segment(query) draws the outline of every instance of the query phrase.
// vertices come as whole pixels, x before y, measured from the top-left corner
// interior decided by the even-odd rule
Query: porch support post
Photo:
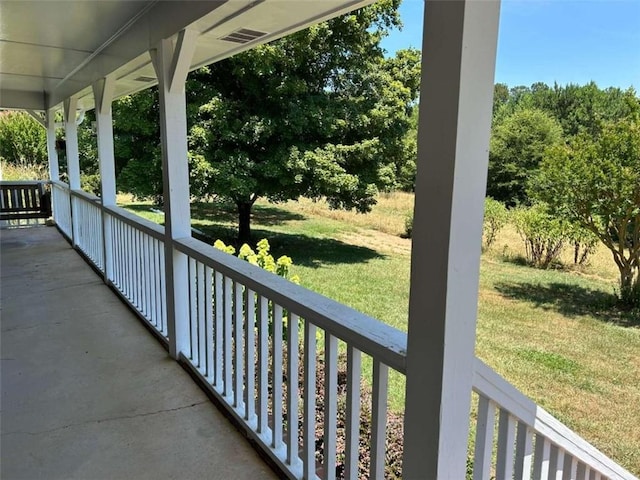
[[[411,283],[408,334],[406,399],[403,473],[405,479],[465,479],[471,391],[472,387],[483,210],[486,182],[500,0],[425,1],[417,172],[411,267]]]
[[[107,215],[104,206],[116,206],[116,190],[112,111],[112,102],[115,84],[115,78],[110,75],[92,84],[95,102],[95,112],[97,128],[97,140],[101,185],[101,202],[103,246],[104,272],[105,283],[109,283],[113,276],[111,217]]]
[[[76,119],[77,101],[77,97],[71,97],[64,101],[64,114],[65,136],[67,163],[67,172],[69,181],[72,227],[72,244],[75,249],[77,245],[79,221],[72,191],[80,189],[80,178],[79,157],[77,127]]]
[[[67,170],[70,189],[75,190],[80,189],[80,177],[79,158],[78,141],[76,117],[77,102],[77,98],[71,97],[64,102],[64,118],[65,136],[67,163]]]
[[[173,240],[191,236],[189,180],[187,156],[187,131],[185,86],[187,73],[197,40],[197,33],[187,30],[179,32],[175,48],[170,38],[160,41],[156,49],[150,52],[158,80],[162,153],[163,181],[163,194],[165,217],[165,263],[167,311],[167,323],[170,355],[177,359],[182,351],[188,353],[189,343],[188,264],[186,256],[174,248]]]
[[[49,170],[50,181],[59,181],[59,167],[58,156],[56,148],[55,114],[55,109],[50,109],[46,111],[46,119],[45,119],[47,135],[47,146]]]

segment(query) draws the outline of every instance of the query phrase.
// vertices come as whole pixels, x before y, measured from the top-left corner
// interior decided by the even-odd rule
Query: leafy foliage
[[[332,207],[369,211],[379,190],[395,187],[398,172],[405,160],[404,137],[419,84],[419,53],[414,50],[401,51],[393,58],[385,59],[379,44],[388,27],[398,25],[397,0],[386,0],[266,45],[261,46],[195,72],[188,81],[195,97],[205,101],[190,131],[191,147],[201,167],[205,161],[209,167],[199,169],[206,177],[202,183],[206,188],[194,193],[214,192],[234,202],[238,208],[240,241],[247,241],[250,233],[250,217],[252,205],[261,196],[277,202],[305,196],[311,198],[325,197]]]
[[[507,115],[519,108],[535,108],[546,112],[558,121],[562,127],[563,133],[566,139],[582,133],[593,135],[598,135],[602,128],[603,123],[631,117],[638,112],[637,97],[636,93],[632,88],[625,90],[613,87],[601,89],[593,82],[581,86],[573,84],[548,86],[540,81],[528,87],[521,86],[512,88],[505,99],[503,93],[499,108],[495,111],[498,116]]]
[[[406,216],[405,221],[405,229],[404,238],[412,238],[413,224],[414,217],[413,216],[413,211]]]
[[[570,146],[550,150],[542,163],[540,171],[531,184],[531,194],[546,202],[559,214],[577,222],[597,236],[611,252],[620,272],[620,293],[622,301],[627,305],[640,306],[640,121],[636,119],[607,124],[596,139],[585,133],[576,137]]]
[[[120,99],[115,101],[113,105],[114,131],[114,150],[118,188],[122,191],[129,192],[137,198],[151,198],[156,205],[161,205],[163,188],[159,120],[159,102],[157,86]]]
[[[496,84],[494,90],[493,123],[493,138],[491,144],[488,184],[488,194],[510,206],[521,203],[530,204],[526,191],[526,179],[537,171],[540,162],[546,148],[568,143],[577,135],[598,136],[607,122],[633,118],[640,113],[640,104],[635,90],[614,88],[601,89],[593,82],[582,86],[571,84],[564,86],[555,85],[551,86],[538,82],[529,87],[521,86],[510,88],[503,84]],[[532,116],[534,111],[539,118],[546,117],[539,125]],[[557,138],[557,127],[561,128],[561,139]],[[529,112],[528,120],[523,112]],[[552,122],[556,127],[549,129]]]
[[[101,182],[99,174],[81,174],[80,180],[82,190],[93,194],[97,196],[101,196]]]
[[[485,200],[485,205],[483,223],[483,246],[486,250],[491,247],[495,240],[498,232],[502,229],[509,219],[509,213],[504,204],[488,196]]]
[[[566,227],[566,234],[568,243],[573,247],[573,259],[574,265],[586,265],[588,258],[595,250],[598,241],[598,237],[594,235],[591,231],[576,223],[567,222]]]
[[[529,264],[538,268],[548,268],[552,263],[557,261],[566,241],[566,227],[563,221],[547,213],[543,205],[538,204],[530,207],[520,207],[514,210],[512,215],[518,232],[525,244],[526,259]]]
[[[243,244],[240,248],[238,254],[238,258],[291,281],[298,284],[300,280],[296,274],[292,276],[290,271],[293,264],[292,259],[285,255],[280,256],[277,260],[270,254],[270,246],[268,240],[262,239],[256,245],[258,251],[254,251],[248,244]],[[234,247],[226,244],[220,240],[215,240],[213,247],[231,255],[235,255],[236,251]]]
[[[47,165],[48,158],[47,154],[46,137],[46,133],[42,126],[26,112],[9,111],[7,112],[0,112],[0,157],[4,158],[9,164],[25,166],[36,165]]]
[[[562,130],[559,124],[548,114],[538,109],[526,108],[519,108],[511,114],[498,121],[494,128],[490,144],[488,180],[487,194],[492,197],[511,206],[528,203],[528,198],[526,192],[526,182],[530,173],[537,168],[543,157],[544,151],[549,147],[560,144],[562,139]]]

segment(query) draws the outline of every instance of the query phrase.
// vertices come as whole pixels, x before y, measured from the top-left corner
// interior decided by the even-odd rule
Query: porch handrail
[[[103,206],[104,210],[110,215],[117,218],[130,226],[138,229],[154,238],[164,241],[165,239],[165,231],[163,226],[137,215],[133,214],[125,209],[117,206]]]
[[[70,190],[72,196],[78,197],[86,201],[93,203],[100,203],[100,197],[97,196],[93,194],[80,189],[73,189],[75,190]]]
[[[55,185],[62,188],[69,189],[69,184],[59,180],[50,180],[46,183],[52,184],[50,185]]]
[[[266,296],[284,308],[293,312],[334,336],[344,341],[401,373],[406,373],[406,352],[407,338],[406,333],[372,318],[345,305],[330,299],[271,273],[255,267],[247,262],[230,255],[194,238],[182,238],[174,242],[177,249],[202,263],[250,288],[257,293]]]
[[[294,478],[315,478],[314,466],[315,354],[322,354],[333,377],[337,374],[337,339],[345,341],[348,357],[347,430],[357,432],[359,417],[360,352],[371,357],[374,365],[373,390],[371,478],[382,478],[384,467],[384,439],[386,424],[387,366],[406,376],[407,334],[351,308],[259,268],[193,237],[172,240],[172,247],[189,258],[190,351],[181,355],[212,392],[216,392],[239,421],[244,422],[249,434]],[[636,477],[595,448],[522,393],[477,357],[474,363],[473,390],[479,395],[473,475],[474,480],[497,478],[555,478],[562,473],[563,478],[632,480]],[[167,340],[164,281],[164,227],[116,206],[101,206],[98,197],[82,191],[70,191],[63,182],[51,182],[81,202],[87,202],[121,223],[112,233],[120,240],[114,244],[115,285],[122,284],[118,292]],[[273,378],[282,378],[283,342],[294,352],[298,335],[293,328],[283,341],[283,312],[306,322],[302,364],[305,373],[304,388],[312,397],[305,400],[305,423],[300,425],[305,447],[303,454],[305,474],[297,450],[297,422],[291,432],[267,419],[266,370],[247,374],[247,386],[242,385],[241,351],[231,349],[231,342],[259,343],[257,352],[245,353],[244,364],[276,369]],[[338,385],[325,380],[325,416],[324,437],[330,452],[335,452],[336,405],[334,396]],[[292,356],[287,361],[288,388],[296,388],[298,360]],[[242,392],[252,392],[255,387],[260,395],[259,404],[248,406]],[[352,466],[357,464],[357,433],[349,437]],[[243,289],[257,297],[243,313],[241,297]],[[273,304],[274,332],[267,332],[268,302]],[[316,352],[316,332],[324,332],[325,348],[323,353]],[[274,395],[282,398],[283,380],[274,383]],[[296,396],[288,399],[290,411],[298,410]],[[273,422],[282,415],[281,407],[274,403]],[[273,340],[272,358],[268,352],[267,335]],[[242,328],[232,329],[233,322],[245,322]],[[253,306],[262,311],[253,319]],[[210,321],[215,323],[215,338]],[[253,333],[254,320],[258,338]],[[239,320],[245,314],[252,318]]]
[[[555,446],[563,450],[566,464],[570,463],[574,459],[594,471],[611,479],[630,480],[637,479],[632,474],[609,458],[526,396],[481,360],[475,357],[473,390],[493,403],[502,411],[506,412],[522,425],[531,429],[530,436],[534,434],[549,441]],[[513,445],[505,445],[507,449],[513,449]],[[540,445],[535,451],[542,453]],[[525,452],[520,452],[521,457],[525,457]],[[565,476],[562,478],[576,478],[573,476]],[[478,430],[480,436],[485,433]],[[578,465],[569,468],[578,469]],[[558,465],[561,470],[565,465]],[[480,466],[475,464],[474,470]],[[532,478],[538,478],[533,473]],[[570,459],[566,461],[566,454]],[[529,454],[533,455],[531,448]],[[476,458],[476,462],[481,459]]]

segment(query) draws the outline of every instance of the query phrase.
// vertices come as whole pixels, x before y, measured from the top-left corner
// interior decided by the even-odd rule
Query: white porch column
[[[97,128],[97,140],[101,185],[102,224],[104,269],[104,282],[108,284],[113,277],[113,269],[111,233],[111,217],[106,214],[104,206],[116,206],[115,160],[114,155],[112,109],[112,102],[115,84],[115,79],[112,75],[93,83],[93,89],[95,104],[95,112]]]
[[[71,191],[80,189],[80,178],[79,157],[77,127],[76,119],[77,101],[76,97],[71,97],[64,102],[64,114],[65,136],[67,163],[67,171],[69,183],[69,187]],[[72,228],[72,244],[75,249],[77,242],[79,221],[73,195],[70,194]]]
[[[55,114],[55,109],[50,109],[46,111],[46,119],[45,117],[47,136],[47,148],[49,164],[49,173],[51,181],[59,181],[59,169],[58,156],[56,148]]]
[[[403,474],[405,479],[465,479],[471,390],[472,386],[483,210],[486,183],[499,10],[499,0],[481,1],[476,0],[430,1],[425,3],[416,190],[413,235],[408,337],[406,404]]]
[[[187,133],[185,83],[198,34],[188,30],[184,30],[179,33],[175,47],[170,39],[161,40],[156,49],[150,52],[159,83],[159,93],[163,178],[163,194],[165,217],[165,263],[167,311],[167,323],[171,356],[176,359],[181,352],[187,352],[189,345],[188,318],[189,314],[188,293],[188,268],[186,256],[174,249],[173,240],[191,236],[189,180],[187,156]]]
[[[65,136],[67,163],[67,170],[70,189],[80,189],[80,175],[79,160],[78,141],[76,117],[77,102],[77,98],[71,97],[64,102],[64,116]]]

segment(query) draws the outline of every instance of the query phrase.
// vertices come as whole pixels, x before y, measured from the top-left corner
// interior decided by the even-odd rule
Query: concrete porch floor
[[[0,475],[1,479],[262,479],[277,478],[244,438],[215,407],[181,367],[171,359],[158,342],[52,226],[0,230],[1,412]]]

